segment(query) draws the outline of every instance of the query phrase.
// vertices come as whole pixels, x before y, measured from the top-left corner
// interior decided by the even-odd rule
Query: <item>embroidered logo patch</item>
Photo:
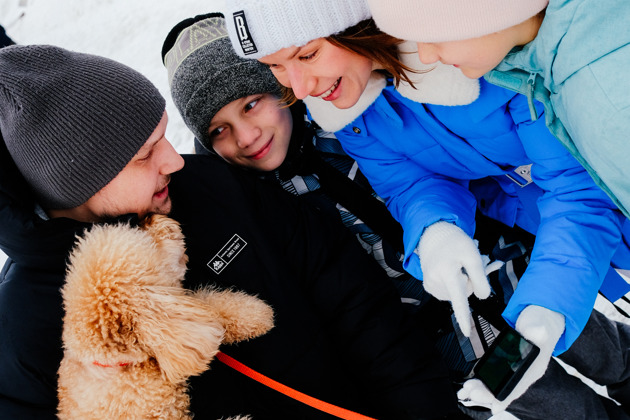
[[[213,270],[216,274],[220,274],[234,259],[244,248],[248,244],[241,237],[235,234],[212,259],[207,264],[209,268]]]
[[[240,11],[233,13],[233,17],[237,36],[244,55],[248,55],[253,54],[258,52],[257,48],[251,36],[245,16],[244,11]]]

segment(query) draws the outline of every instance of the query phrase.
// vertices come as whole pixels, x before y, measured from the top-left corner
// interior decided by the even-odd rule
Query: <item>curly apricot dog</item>
[[[59,370],[59,419],[190,419],[187,379],[206,370],[222,342],[230,343],[262,335],[273,327],[273,311],[267,304],[255,297],[240,292],[205,289],[190,292],[181,286],[187,263],[183,236],[177,222],[165,216],[150,216],[139,228],[127,224],[109,225],[96,225],[79,240],[71,255],[65,285],[62,290],[66,314],[63,333],[64,357]]]

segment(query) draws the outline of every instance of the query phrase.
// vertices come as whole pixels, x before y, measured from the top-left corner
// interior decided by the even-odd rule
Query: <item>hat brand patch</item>
[[[248,244],[241,237],[235,234],[212,259],[207,264],[209,268],[213,270],[216,274],[220,274],[234,259],[244,248]]]
[[[244,55],[248,55],[253,54],[258,52],[257,48],[250,34],[244,11],[233,12],[233,17],[236,31],[238,39]]]

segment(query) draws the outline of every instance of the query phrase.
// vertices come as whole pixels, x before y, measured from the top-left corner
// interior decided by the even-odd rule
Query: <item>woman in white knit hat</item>
[[[457,68],[439,63],[427,67],[419,62],[415,42],[404,43],[376,29],[365,0],[271,1],[243,0],[227,4],[226,23],[237,54],[267,63],[288,94],[304,100],[313,119],[325,130],[333,131],[349,155],[355,159],[377,193],[386,200],[388,208],[404,228],[405,269],[424,282],[425,289],[439,299],[450,301],[462,332],[468,335],[470,326],[467,297],[473,293],[483,299],[490,294],[481,257],[473,240],[475,209],[509,225],[517,225],[537,235],[533,257],[504,313],[505,320],[541,348],[541,353],[515,391],[492,408],[497,412],[503,410],[544,373],[551,356],[565,353],[585,328],[600,286],[611,300],[630,288],[611,267],[630,268],[630,254],[623,241],[625,217],[607,195],[594,182],[587,172],[547,130],[542,105],[521,95],[477,79],[467,79]]]

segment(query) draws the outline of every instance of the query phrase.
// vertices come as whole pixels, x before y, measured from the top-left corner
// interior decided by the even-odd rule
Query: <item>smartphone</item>
[[[488,350],[478,361],[473,369],[474,377],[482,381],[498,400],[504,400],[512,391],[539,353],[539,348],[535,345],[521,336],[517,331],[508,326],[501,331]]]

